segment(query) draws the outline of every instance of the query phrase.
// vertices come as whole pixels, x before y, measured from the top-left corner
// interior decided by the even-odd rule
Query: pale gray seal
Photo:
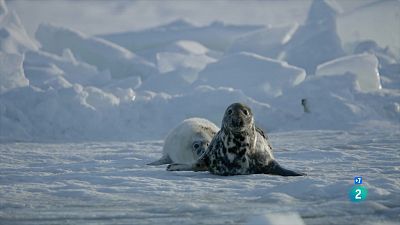
[[[163,156],[158,160],[147,165],[158,165],[174,163],[186,164],[195,163],[201,155],[203,155],[215,134],[218,132],[219,128],[215,124],[210,121],[206,119],[200,118],[190,118],[183,121],[169,132],[164,142],[163,149]]]

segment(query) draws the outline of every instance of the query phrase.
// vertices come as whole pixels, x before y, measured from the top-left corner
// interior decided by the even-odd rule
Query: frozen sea
[[[268,175],[253,175],[224,177],[212,175],[207,172],[167,172],[164,166],[153,167],[145,165],[161,156],[162,141],[130,142],[97,142],[44,144],[38,143],[5,143],[0,145],[1,157],[0,174],[0,219],[2,224],[214,224],[244,224],[253,218],[268,213],[298,213],[306,224],[397,224],[400,219],[400,153],[400,131],[391,129],[387,130],[358,129],[353,131],[306,131],[273,133],[270,135],[277,160],[287,167],[306,172],[308,177],[284,177]],[[354,176],[363,176],[363,184],[368,190],[367,200],[359,203],[350,201],[348,194],[353,185]]]

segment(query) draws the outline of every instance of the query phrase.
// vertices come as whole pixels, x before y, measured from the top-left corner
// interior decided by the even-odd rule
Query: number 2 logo
[[[351,201],[356,202],[360,202],[365,200],[367,196],[367,188],[366,190],[365,186],[355,185],[357,186],[353,186],[353,187],[349,193],[349,197]]]
[[[356,189],[355,192],[358,194],[355,195],[355,199],[359,199],[358,200],[362,199],[361,195],[362,191],[360,189]]]

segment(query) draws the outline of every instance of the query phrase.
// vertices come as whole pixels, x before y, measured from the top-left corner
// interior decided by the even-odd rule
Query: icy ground
[[[7,224],[236,224],[244,224],[253,217],[267,212],[298,212],[306,224],[394,224],[400,220],[400,156],[398,152],[400,145],[400,130],[385,130],[359,129],[351,132],[339,131],[305,131],[274,133],[270,135],[277,159],[287,167],[307,172],[308,177],[286,177],[262,175],[223,177],[211,175],[207,172],[167,172],[164,166],[152,167],[144,165],[159,158],[163,141],[135,142],[108,142],[44,144],[36,143],[12,143],[0,145],[1,154],[0,197],[0,220]],[[367,200],[361,203],[353,203],[348,198],[348,193],[353,185],[353,176],[361,175],[368,190]]]

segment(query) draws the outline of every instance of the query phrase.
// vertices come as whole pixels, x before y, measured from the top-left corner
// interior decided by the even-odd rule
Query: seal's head
[[[242,103],[233,103],[226,109],[222,123],[222,127],[226,130],[231,132],[236,133],[242,132],[247,130],[252,129],[253,125],[254,125],[254,121],[252,112],[250,108]]]

